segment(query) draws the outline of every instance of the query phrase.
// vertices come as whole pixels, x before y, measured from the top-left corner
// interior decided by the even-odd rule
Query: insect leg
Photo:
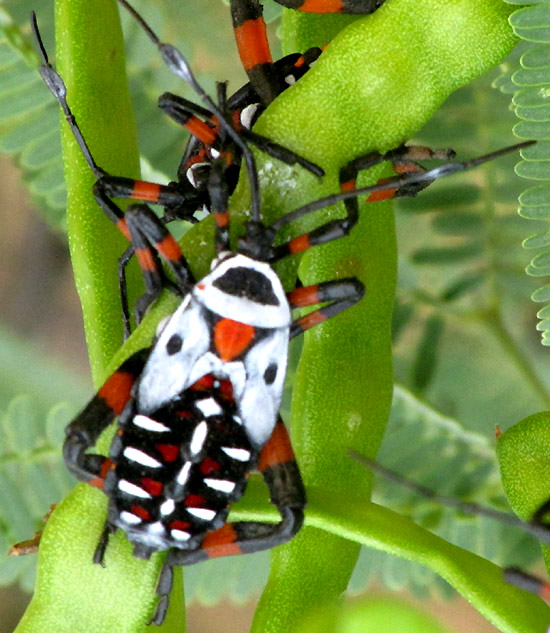
[[[312,47],[302,54],[298,53],[294,53],[286,56],[276,61],[275,65],[277,72],[282,82],[288,86],[293,84],[309,70],[311,66],[319,57],[322,51],[320,47]],[[248,106],[255,104],[259,105],[260,98],[256,92],[255,87],[249,82],[243,86],[228,99],[227,106],[230,111],[242,110]]]
[[[343,201],[351,200],[363,195],[394,190],[424,182],[432,182],[440,178],[447,177],[459,172],[474,168],[484,163],[495,159],[514,151],[520,150],[534,145],[537,141],[524,141],[469,160],[448,162],[426,171],[422,170],[415,173],[398,176],[389,182],[358,188],[353,187],[347,190],[318,199],[304,205],[286,214],[273,223],[270,228],[275,233],[283,227],[315,211]]]
[[[279,419],[270,438],[261,450],[258,468],[265,480],[270,492],[270,500],[278,509],[282,518],[281,522],[274,524],[258,522],[244,522],[226,523],[222,528],[208,533],[196,551],[172,550],[168,557],[175,564],[192,564],[204,559],[259,551],[283,544],[292,538],[299,530],[303,522],[303,510],[306,503],[305,492],[301,477],[284,423]]]
[[[198,118],[197,113],[213,121],[217,121],[210,112],[195,104],[171,93],[164,93],[159,99],[159,105],[174,121],[183,126],[200,141],[208,147],[218,147],[219,141],[219,133],[215,128]],[[250,131],[242,126],[239,121],[235,128],[244,140],[254,145],[266,153],[290,165],[299,164],[318,177],[324,176],[324,172],[319,166],[265,137]]]
[[[417,162],[421,160],[438,160],[449,161],[456,156],[454,150],[450,149],[433,150],[425,146],[408,146],[404,145],[384,153],[373,152],[358,158],[356,162],[358,171],[364,170],[386,161],[392,161],[394,172],[399,176],[422,174],[428,171]],[[413,197],[431,184],[434,180],[424,180],[419,182],[407,183],[401,185],[397,184],[382,191],[374,192],[367,198],[367,202],[375,202],[400,197]],[[378,184],[392,184],[392,178],[378,180]]]
[[[230,4],[233,26],[238,50],[242,65],[263,104],[267,105],[277,97],[284,89],[275,68],[270,50],[266,32],[266,26],[263,17],[263,10],[258,0],[231,0]]]
[[[272,263],[293,254],[302,252],[312,247],[338,239],[347,235],[358,221],[358,203],[356,197],[345,201],[346,217],[329,221],[310,232],[296,237],[274,248],[273,253]],[[372,166],[383,159],[370,155],[355,159],[341,168],[339,176],[341,190],[345,192],[355,189],[357,173],[361,170]]]
[[[374,12],[383,4],[385,0],[274,0],[278,3],[288,8],[306,12],[323,14],[330,13],[359,14],[369,14]]]
[[[175,239],[147,205],[132,205],[126,212],[124,220],[140,267],[143,273],[147,292],[136,302],[136,322],[140,322],[143,315],[152,302],[159,296],[165,286],[164,275],[157,254],[160,254],[174,273],[176,290],[183,295],[188,292],[194,280],[193,276],[183,255]]]
[[[210,147],[216,145],[219,139],[218,132],[199,117],[211,120],[213,115],[210,111],[184,98],[169,92],[161,94],[158,100],[159,107],[171,118],[177,123],[184,127],[201,142]]]
[[[301,307],[329,302],[329,304],[295,320],[291,325],[290,334],[291,339],[309,329],[344,311],[356,303],[363,297],[365,290],[363,284],[355,278],[346,278],[318,283],[314,285],[298,288],[288,293],[288,299],[292,308]]]
[[[426,171],[415,161],[422,159],[447,159],[454,156],[454,152],[450,150],[434,150],[421,146],[401,147],[385,153],[373,152],[356,158],[341,168],[339,176],[341,191],[345,194],[355,192],[358,173],[386,161],[392,161],[395,171],[400,174],[405,173],[409,176],[413,174],[422,174]],[[358,219],[358,206],[357,197],[348,197],[344,202],[347,214],[345,218],[329,221],[310,232],[296,237],[274,248],[273,262],[293,254],[303,252],[311,247],[329,242],[347,235],[356,223]],[[370,196],[368,201],[373,202],[398,196],[414,196],[423,188],[431,184],[432,180],[423,180],[419,182],[383,186],[383,191],[377,191]],[[300,209],[281,218],[272,225],[275,230],[305,214],[308,210],[302,213]],[[307,209],[308,205],[302,209]]]
[[[211,205],[210,209],[215,218],[215,241],[217,253],[229,249],[229,219],[228,202],[230,193],[225,171],[232,165],[233,154],[230,152],[224,152],[219,158],[213,161],[208,180],[208,189]]]
[[[131,390],[144,365],[150,350],[146,348],[138,351],[129,358],[110,376],[84,409],[66,428],[66,437],[63,447],[63,455],[68,468],[75,477],[96,487],[102,488],[109,461],[106,457],[96,454],[86,454],[86,450],[94,445],[102,432],[124,408],[131,396]]]
[[[243,139],[269,155],[289,165],[299,164],[305,169],[318,177],[322,177],[325,172],[321,167],[279,144],[272,141],[268,138],[246,129],[241,129],[240,132]]]

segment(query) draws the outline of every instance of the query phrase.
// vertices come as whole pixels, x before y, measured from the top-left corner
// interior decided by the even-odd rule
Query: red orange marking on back
[[[161,454],[165,462],[173,462],[178,458],[179,454],[179,446],[175,445],[165,444],[157,444],[156,448]]]
[[[222,361],[228,362],[239,356],[247,348],[254,338],[255,330],[253,326],[229,319],[225,318],[218,321],[215,326],[214,337],[214,341],[217,353]]]
[[[151,515],[150,514],[144,507],[136,505],[131,505],[130,507],[130,511],[134,514],[139,517],[143,520],[147,521],[151,519]]]

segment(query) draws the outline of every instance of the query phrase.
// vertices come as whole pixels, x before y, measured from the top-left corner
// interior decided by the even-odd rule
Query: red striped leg
[[[174,566],[193,564],[209,558],[250,553],[271,548],[286,543],[299,531],[303,522],[303,511],[306,501],[304,487],[284,423],[279,418],[271,437],[262,449],[258,466],[270,490],[271,502],[277,506],[282,518],[281,523],[269,524],[258,522],[242,522],[228,523],[219,529],[206,534],[199,548],[192,550],[170,549],[158,582],[156,592],[160,599],[151,623],[160,625],[164,619],[168,605],[172,583]]]
[[[134,309],[136,323],[139,324],[148,307],[154,302],[166,287],[181,293],[191,275],[185,265],[173,264],[173,260],[179,260],[181,252],[176,242],[149,208],[144,205],[129,207],[125,214],[108,196],[115,190],[110,188],[110,180],[105,187],[105,180],[102,178],[96,182],[93,189],[95,198],[99,205],[131,244],[131,248],[126,250],[119,259],[118,272],[125,340],[130,335],[129,310],[125,271],[126,266],[134,253],[142,270],[146,291],[136,302]],[[162,249],[170,255],[166,259],[176,273],[177,286],[167,280],[156,252],[163,254]],[[162,228],[152,233],[156,239],[161,234],[158,242],[148,237],[153,223]]]
[[[276,71],[280,82],[287,86],[291,85],[304,75],[321,54],[321,49],[317,47],[312,47],[302,54],[298,53],[294,53],[286,56],[276,61],[275,64]],[[228,110],[232,112],[244,110],[247,106],[254,105],[258,105],[259,97],[255,90],[255,86],[249,82],[243,86],[228,99],[227,104]],[[259,107],[251,121],[247,126],[249,130],[263,109]]]
[[[142,205],[136,205],[128,208],[125,218],[134,251],[143,274],[147,292],[136,302],[136,320],[138,324],[149,305],[159,296],[165,286],[163,272],[158,257],[157,252],[174,272],[176,288],[182,293],[187,292],[191,286],[193,278],[186,261],[175,239],[149,207]]]
[[[455,155],[452,150],[435,150],[422,146],[402,146],[385,153],[373,152],[357,158],[351,161],[342,168],[339,175],[341,192],[349,192],[355,190],[358,173],[386,161],[392,161],[394,168],[397,174],[423,172],[424,168],[417,164],[418,160],[438,159],[447,160]],[[343,219],[329,221],[311,232],[296,237],[274,248],[273,262],[293,254],[300,253],[314,246],[329,242],[347,235],[356,223],[358,219],[358,202],[355,197],[344,201],[347,214]],[[371,194],[366,201],[373,202],[403,196],[413,196],[429,185],[432,181],[423,182],[391,188]]]
[[[168,92],[161,95],[158,101],[159,107],[176,122],[184,127],[195,137],[204,144],[210,147],[217,145],[219,138],[218,132],[213,125],[206,122],[212,120],[213,114],[209,111],[177,95]],[[198,117],[202,117],[207,120],[205,121]]]
[[[279,77],[274,66],[268,43],[262,7],[258,0],[230,0],[231,12],[237,45],[242,64],[264,105],[268,104],[284,90],[283,82],[284,78]],[[314,13],[339,13],[362,14],[373,13],[385,0],[276,0],[281,4],[286,7]]]
[[[220,158],[213,160],[208,183],[208,190],[210,201],[210,211],[214,215],[215,223],[215,243],[217,252],[229,250],[229,219],[228,202],[230,193],[227,180],[225,175],[231,159],[231,153],[224,153]]]
[[[173,120],[187,129],[194,138],[190,142],[187,147],[178,169],[178,179],[180,183],[187,181],[188,170],[203,162],[209,163],[213,158],[209,151],[216,148],[225,158],[227,167],[226,178],[230,185],[231,192],[237,184],[240,164],[240,151],[238,157],[234,143],[226,137],[225,128],[221,128],[217,117],[208,110],[172,93],[164,93],[159,99],[159,105]],[[226,108],[225,84],[218,84],[218,97],[223,112]],[[208,168],[205,175],[193,185],[201,191],[207,187],[209,170]],[[240,129],[239,111],[233,113],[232,124],[236,130]],[[208,197],[203,193],[203,204],[210,206]],[[203,117],[205,121],[198,118]]]
[[[268,43],[262,7],[257,0],[231,0],[230,4],[234,31],[241,63],[263,104],[267,105],[277,97],[282,91],[280,80],[276,72]]]
[[[290,255],[303,252],[312,247],[332,241],[348,235],[358,220],[358,201],[354,198],[345,201],[346,217],[341,219],[329,221],[308,233],[300,235],[274,248],[271,264]],[[341,190],[345,192],[355,189],[356,180],[363,156],[349,163],[342,168],[339,175]]]
[[[306,287],[298,288],[288,293],[288,299],[292,308],[303,307],[328,302],[332,302],[327,305],[297,319],[292,323],[290,331],[290,339],[338,314],[355,304],[363,297],[365,290],[363,284],[355,278],[348,278],[324,282]]]
[[[130,399],[132,387],[142,370],[149,353],[150,349],[142,349],[131,356],[111,375],[83,410],[66,428],[66,437],[63,447],[63,453],[66,464],[70,472],[77,478],[99,488],[103,488],[104,479],[109,465],[109,460],[102,455],[94,454],[87,454],[86,450],[94,445],[102,432],[122,411]]]
[[[372,13],[382,5],[385,0],[275,0],[280,4],[288,8],[294,9],[307,12],[323,14],[328,13],[363,14]]]
[[[177,209],[177,215],[178,219],[193,221],[193,213],[203,205],[203,197],[191,184],[186,181],[164,185],[152,182],[108,175],[101,178],[96,184],[95,194],[99,204],[106,212],[109,217],[117,224],[123,215],[110,207],[106,210],[103,205],[105,198],[130,199],[160,205],[169,209]]]
[[[234,156],[229,163],[239,166],[240,158],[235,158],[236,150],[228,139],[224,138],[224,130],[220,128],[218,119],[207,110],[189,101],[171,93],[165,93],[159,100],[159,105],[173,120],[182,125],[201,143],[208,148],[220,149],[222,147]],[[234,129],[241,134],[242,138],[272,156],[290,165],[299,164],[319,177],[324,174],[323,170],[313,163],[265,137],[250,131],[243,126],[240,119],[241,109],[237,108],[231,110],[231,120]],[[186,151],[178,172],[179,178],[183,180],[182,169],[188,168],[193,155]],[[233,176],[235,187],[238,177],[238,168]],[[311,52],[307,59],[315,58],[315,52]],[[193,152],[200,152],[200,148],[194,146]],[[196,114],[203,116],[207,121],[202,121]],[[225,92],[223,94],[221,103],[225,103]]]
[[[106,176],[95,182],[94,193],[97,202],[127,239],[131,240],[125,217],[120,209],[110,198],[139,200],[161,205],[165,207],[163,222],[168,222],[176,218],[195,222],[194,213],[206,203],[206,197],[204,191],[197,190],[187,180],[166,185],[120,177]],[[134,249],[131,245],[121,256],[118,261],[118,274],[124,333],[124,341],[129,337],[131,330],[126,274],[126,268],[134,253]],[[163,275],[154,286],[153,297],[142,301],[146,305],[136,304],[135,309],[138,324],[146,308],[160,293],[164,287],[173,289],[173,285]],[[148,253],[146,257],[142,256],[140,263],[145,276],[148,276],[143,267],[147,269],[155,258],[154,254]],[[157,270],[161,270],[160,265],[157,261]]]
[[[355,161],[357,169],[355,178],[358,172],[385,161],[392,161],[394,172],[399,176],[423,173],[427,170],[420,165],[418,161],[435,159],[447,161],[455,157],[455,153],[452,149],[434,150],[425,146],[403,146],[382,154],[375,152],[359,158]],[[434,180],[428,180],[393,188],[391,187],[382,191],[372,193],[367,199],[367,202],[376,202],[401,197],[413,197],[431,184]],[[392,183],[392,178],[378,180],[379,184]],[[355,187],[355,180],[352,185]]]

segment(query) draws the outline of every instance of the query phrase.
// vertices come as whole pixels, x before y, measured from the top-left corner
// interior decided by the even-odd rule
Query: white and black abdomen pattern
[[[121,415],[118,430],[110,450],[111,469],[106,478],[104,490],[110,498],[108,523],[113,527],[123,529],[135,547],[134,554],[145,559],[156,551],[174,547],[184,549],[197,547],[207,531],[219,528],[225,523],[230,504],[241,497],[246,485],[246,476],[256,465],[258,454],[250,443],[238,417],[229,381],[218,381],[208,374],[182,394],[180,399],[146,416],[136,411],[134,402]]]

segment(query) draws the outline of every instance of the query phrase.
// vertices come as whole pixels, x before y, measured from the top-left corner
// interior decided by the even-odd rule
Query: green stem
[[[343,496],[328,499],[323,489],[309,488],[308,493],[309,501],[305,525],[336,535],[341,539],[345,539],[422,564],[441,576],[501,631],[505,633],[542,633],[550,622],[550,609],[542,600],[504,582],[501,568],[482,558],[450,543],[419,526],[409,519],[381,506],[367,501],[359,502],[352,496]],[[258,480],[251,481],[247,499],[236,506],[230,518],[237,520],[276,520],[276,512],[265,503],[265,491]]]
[[[66,83],[68,100],[97,164],[108,172],[139,177],[139,160],[134,119],[125,72],[124,44],[116,0],[56,0],[57,68]],[[76,286],[81,301],[92,374],[96,385],[105,377],[105,367],[122,342],[122,325],[117,270],[118,258],[127,246],[126,240],[99,209],[92,194],[95,179],[67,125],[62,123],[63,154],[68,195],[67,217],[68,235]],[[137,286],[135,276],[130,283]]]

